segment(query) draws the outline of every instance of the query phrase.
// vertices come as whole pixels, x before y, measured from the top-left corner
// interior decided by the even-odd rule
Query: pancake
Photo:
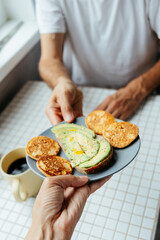
[[[92,129],[96,134],[102,135],[103,133],[103,128],[109,124],[114,123],[116,121],[114,117],[109,113],[105,111],[101,110],[97,110],[90,113],[90,114],[86,116],[85,122],[88,128]]]
[[[73,173],[72,172],[72,167],[70,163],[70,162],[63,158],[59,156],[55,156],[51,155],[52,156],[47,156],[41,157],[41,160],[38,160],[36,164],[38,169],[46,176],[48,177],[51,176],[65,175]]]
[[[26,149],[26,154],[30,157],[36,160],[38,160],[42,158],[43,157],[53,155],[57,155],[60,149],[60,147],[58,143],[54,140],[50,138],[43,136],[39,136],[32,138],[28,143]]]
[[[115,122],[105,127],[103,131],[103,136],[113,147],[118,148],[123,148],[127,146],[136,139],[139,133],[139,128],[135,125],[131,123],[127,122]]]

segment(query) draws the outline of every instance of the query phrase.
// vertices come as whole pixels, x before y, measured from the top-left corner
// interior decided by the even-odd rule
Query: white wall
[[[0,0],[0,26],[4,24],[7,19],[5,11],[3,4],[4,3]]]
[[[0,39],[3,39],[3,32],[5,37],[10,31],[9,24],[14,24],[19,22],[23,22],[23,24],[3,47],[0,51],[0,101],[4,107],[22,85],[25,81],[39,78],[38,73],[38,67],[37,69],[40,53],[39,34],[34,12],[34,0],[0,0]],[[6,29],[6,32],[2,31]]]
[[[34,11],[34,7],[33,0],[0,0],[3,4],[8,18],[10,19],[14,19],[24,21],[31,21],[35,19]],[[1,16],[1,12],[0,14]]]

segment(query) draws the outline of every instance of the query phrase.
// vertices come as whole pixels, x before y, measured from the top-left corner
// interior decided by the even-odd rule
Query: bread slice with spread
[[[98,172],[104,168],[105,167],[109,165],[112,159],[113,152],[113,148],[111,146],[107,141],[103,140],[99,140],[100,146],[98,153],[92,158],[90,160],[83,163],[82,163],[75,168],[80,172],[87,174],[89,174],[93,173]]]
[[[102,138],[98,138],[93,131],[85,127],[70,123],[65,123],[56,126],[52,128],[52,131],[55,135],[59,143],[70,161],[71,165],[77,169],[77,171],[87,174],[94,173],[99,171],[108,165],[111,161],[113,153],[113,150],[111,146],[107,141]]]

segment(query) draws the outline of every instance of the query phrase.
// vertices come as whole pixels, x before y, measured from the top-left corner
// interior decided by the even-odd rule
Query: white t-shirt
[[[158,49],[158,42],[160,38],[160,0],[36,0],[36,10],[38,23],[41,34],[46,33],[66,33],[63,54],[64,63],[69,71],[74,82],[80,85],[97,86],[113,88],[117,88],[125,86],[131,80],[135,78],[153,66],[156,61]]]

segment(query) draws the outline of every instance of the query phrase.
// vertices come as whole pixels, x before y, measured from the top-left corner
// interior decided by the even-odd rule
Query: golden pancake
[[[64,175],[71,174],[72,172],[72,167],[70,163],[70,162],[63,158],[59,156],[55,156],[51,155],[52,156],[42,157],[41,156],[41,160],[38,160],[36,164],[38,169],[46,176],[48,177],[51,176]]]
[[[85,122],[88,128],[92,129],[96,134],[98,134],[102,135],[103,133],[103,128],[107,125],[115,122],[115,118],[109,113],[105,111],[101,110],[97,110],[90,113],[90,114],[86,116]]]
[[[139,133],[139,128],[135,125],[131,123],[127,122],[115,122],[105,127],[103,131],[103,137],[114,147],[119,148],[123,148],[127,146],[136,139]]]
[[[57,155],[60,149],[60,147],[58,143],[54,140],[50,138],[43,136],[39,136],[32,138],[28,143],[26,149],[26,154],[32,158],[36,160],[42,159],[41,158],[41,157],[53,155]]]

